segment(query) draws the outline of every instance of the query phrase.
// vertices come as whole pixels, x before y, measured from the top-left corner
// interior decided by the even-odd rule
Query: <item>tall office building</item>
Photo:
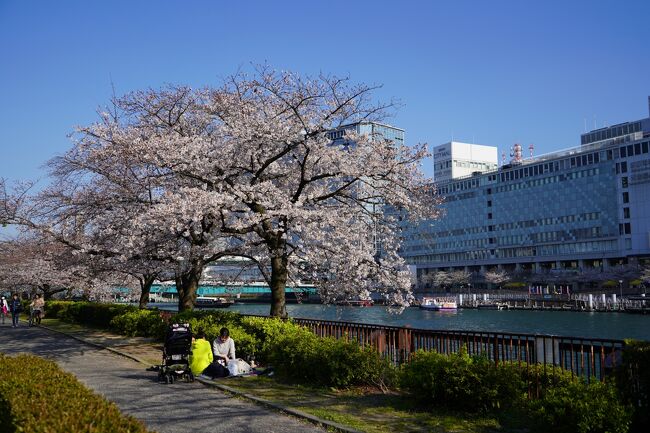
[[[381,138],[388,140],[392,140],[395,144],[400,146],[404,144],[405,134],[403,129],[376,122],[366,121],[361,121],[352,124],[344,125],[334,130],[328,132],[328,137],[332,140],[334,144],[348,144],[353,145],[346,136],[346,131],[352,131],[360,135],[367,135],[371,140]],[[373,225],[373,230],[372,237],[375,254],[379,257],[382,253],[382,240],[378,233],[377,225]],[[383,204],[380,199],[375,199],[365,205],[369,214],[377,214],[383,210]],[[361,188],[367,189],[364,191],[357,190],[364,195],[373,195],[373,186],[371,182],[357,185]]]
[[[647,261],[650,257],[650,117],[638,121],[628,122],[588,132],[582,135],[579,147],[528,159],[516,159],[498,169],[457,178],[451,174],[435,180],[438,190],[444,197],[443,214],[439,220],[424,222],[406,229],[402,253],[409,263],[417,267],[418,277],[439,270],[463,269],[477,274],[491,268],[534,274],[548,272],[555,269],[586,269],[606,270],[615,265]]]

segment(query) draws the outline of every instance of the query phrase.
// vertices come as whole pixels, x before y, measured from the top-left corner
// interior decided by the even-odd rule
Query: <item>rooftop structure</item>
[[[495,170],[498,166],[498,152],[496,147],[452,141],[435,147],[433,151],[434,165],[434,176],[436,181],[442,181],[461,177],[477,173]]]

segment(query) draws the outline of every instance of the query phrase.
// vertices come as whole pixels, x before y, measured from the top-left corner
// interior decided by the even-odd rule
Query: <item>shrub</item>
[[[60,319],[69,322],[75,322],[103,328],[109,328],[111,320],[118,315],[137,310],[136,307],[128,305],[95,303],[89,302],[69,302],[65,307],[61,306],[56,316]]]
[[[568,382],[561,382],[547,389],[543,398],[529,401],[530,414],[538,431],[547,431],[573,433],[624,433],[628,431],[631,420],[631,409],[620,401],[613,386],[600,382],[594,382],[587,384],[577,378]]]
[[[622,362],[618,367],[616,371],[616,384],[624,401],[633,406],[635,410],[633,418],[632,431],[644,431],[650,423],[650,342],[628,340],[623,351]]]
[[[393,378],[394,372],[392,365],[371,347],[362,348],[356,342],[343,339],[325,338],[320,338],[307,329],[293,325],[293,329],[280,335],[273,341],[274,345],[269,348],[269,360],[280,377],[314,385],[343,388],[355,385],[372,385],[383,386]]]
[[[112,317],[110,324],[111,328],[121,334],[131,336],[154,337],[161,339],[163,338],[167,325],[162,319],[158,310],[134,310]]]
[[[87,389],[72,375],[63,371],[53,362],[29,355],[21,355],[14,357],[8,357],[0,354],[0,431],[5,432],[17,431],[35,433],[66,433],[70,432],[87,433],[95,432],[118,433],[143,433],[147,431],[141,422],[129,416],[122,415],[116,405]]]
[[[472,358],[462,349],[458,354],[444,355],[434,352],[417,351],[410,362],[402,367],[400,383],[403,389],[409,392],[411,396],[422,403],[440,405],[456,410],[483,411],[495,408],[509,407],[522,400],[526,389],[516,366],[506,365],[498,367],[485,358]]]
[[[46,301],[45,306],[46,315],[53,317],[58,317],[60,311],[67,308],[72,303],[69,301]]]

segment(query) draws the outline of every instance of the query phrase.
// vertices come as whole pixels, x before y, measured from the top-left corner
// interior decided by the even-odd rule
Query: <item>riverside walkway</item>
[[[63,369],[73,374],[85,385],[117,404],[123,413],[129,414],[143,421],[147,427],[160,433],[209,432],[258,432],[262,433],[297,432],[321,433],[326,431],[314,425],[267,409],[248,401],[232,397],[219,390],[197,383],[187,383],[181,382],[170,385],[158,384],[156,373],[146,371],[144,365],[106,350],[89,345],[59,333],[37,327],[30,328],[23,323],[15,330],[8,324],[0,325],[0,352],[7,354],[29,353],[56,361]],[[125,341],[110,340],[110,336],[98,332],[90,338],[94,343],[103,338],[102,344],[122,348]],[[145,349],[137,356],[148,361],[154,353]]]

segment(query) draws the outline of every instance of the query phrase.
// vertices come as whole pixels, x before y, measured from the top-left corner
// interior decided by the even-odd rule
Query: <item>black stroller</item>
[[[178,378],[184,379],[188,382],[195,381],[189,365],[189,358],[191,354],[192,338],[192,332],[189,324],[185,323],[183,324],[171,324],[167,331],[163,351],[163,357],[158,376],[159,381],[169,384],[174,382]]]

